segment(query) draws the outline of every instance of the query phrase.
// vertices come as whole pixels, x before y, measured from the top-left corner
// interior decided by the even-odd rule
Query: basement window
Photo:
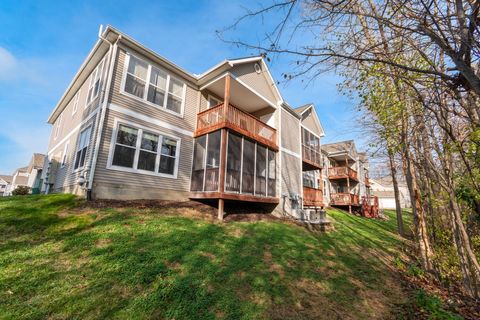
[[[87,153],[90,140],[91,132],[91,126],[81,131],[79,138],[76,151],[74,168],[75,170],[83,168],[85,163],[86,155]]]

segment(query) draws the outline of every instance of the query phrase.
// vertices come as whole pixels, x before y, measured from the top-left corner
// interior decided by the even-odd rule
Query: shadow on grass
[[[341,212],[332,212],[337,231],[329,234],[313,234],[299,227],[273,222],[214,224],[201,220],[159,214],[154,210],[147,211],[106,209],[87,215],[57,215],[65,206],[73,208],[75,200],[64,196],[53,200],[34,199],[33,203],[0,202],[0,208],[7,209],[0,214],[0,231],[6,231],[10,237],[1,242],[0,299],[0,312],[10,318],[45,318],[53,316],[57,318],[129,318],[208,319],[257,319],[262,318],[281,319],[381,318],[390,312],[398,293],[385,285],[390,276],[383,263],[366,253],[371,250],[388,254],[399,241],[383,223],[350,216]],[[376,302],[370,302],[374,291]],[[385,310],[378,308],[383,302]]]

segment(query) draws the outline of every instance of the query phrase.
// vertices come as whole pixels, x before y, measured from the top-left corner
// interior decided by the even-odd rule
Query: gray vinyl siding
[[[264,70],[262,63],[258,63],[261,69],[261,73],[259,74],[255,72],[254,65],[257,63],[247,63],[236,66],[231,70],[232,74],[259,93],[275,105],[280,99],[274,92],[274,86],[275,84],[270,81],[267,74],[267,70]]]
[[[292,115],[286,110],[282,109],[281,120],[281,124],[280,139],[281,147],[288,149],[288,150],[301,155],[300,123],[300,121]]]
[[[166,128],[108,109],[98,156],[94,179],[94,192],[96,186],[103,184],[122,186],[127,184],[129,187],[150,188],[182,191],[189,192],[191,170],[193,151],[193,139],[190,135],[185,135],[167,128]],[[133,172],[127,172],[108,169],[108,159],[111,148],[112,136],[114,129],[114,124],[115,118],[132,123],[132,125],[137,124],[165,134],[181,138],[178,162],[179,161],[177,178],[170,178]],[[147,198],[138,193],[138,198]]]
[[[149,116],[150,117],[161,120],[170,124],[189,131],[194,131],[198,104],[198,91],[196,87],[183,79],[177,74],[171,72],[152,62],[131,50],[128,49],[131,53],[147,62],[152,64],[161,69],[164,70],[172,76],[186,83],[186,91],[183,117],[175,115],[165,111],[159,107],[155,107],[148,104],[141,100],[122,93],[121,88],[124,72],[126,50],[119,48],[115,65],[110,96],[110,102],[114,104]]]
[[[318,136],[319,136],[322,134],[321,129],[318,124],[316,117],[316,114],[313,112],[309,112],[307,116],[302,120],[302,125],[309,130]]]
[[[48,149],[50,151],[54,147],[77,126],[83,121],[95,110],[99,107],[99,102],[101,95],[101,91],[95,100],[86,108],[86,103],[90,78],[92,75],[91,73],[86,79],[77,92],[79,93],[79,97],[76,114],[73,114],[73,109],[75,93],[62,112],[62,120],[58,137],[55,140],[55,133],[57,124],[60,118],[60,116],[56,118],[54,125],[53,124]],[[106,65],[103,66],[101,85],[105,84],[106,78]],[[108,63],[108,52],[100,61],[105,58],[105,63]],[[93,70],[97,67],[95,66]]]
[[[95,143],[95,137],[94,133],[95,131],[96,117],[99,115],[95,115],[88,121],[84,124],[51,154],[50,158],[53,163],[57,165],[57,168],[54,181],[48,181],[54,184],[53,191],[57,192],[64,188],[77,184],[77,179],[82,175],[83,171],[87,167],[91,160]],[[85,164],[83,169],[76,172],[74,172],[74,166],[79,136],[81,132],[90,126],[92,127],[91,132],[90,139],[85,160]],[[66,143],[69,143],[65,167],[61,168],[61,164],[64,148]]]
[[[55,138],[56,124],[60,119],[60,115],[56,120],[53,126],[49,143],[48,152],[48,157],[55,167],[54,179],[50,178],[48,183],[54,183],[52,192],[59,192],[77,184],[78,177],[83,173],[83,169],[73,173],[75,158],[79,134],[90,125],[92,128],[89,144],[85,161],[85,169],[91,161],[96,136],[95,133],[95,126],[98,113],[92,116],[92,113],[98,111],[102,94],[101,90],[95,99],[87,106],[87,101],[88,87],[92,74],[90,74],[82,84],[77,92],[79,95],[76,114],[73,114],[74,99],[75,94],[67,104],[61,114],[61,124],[58,136]],[[104,60],[104,64],[101,76],[101,81],[100,88],[102,88],[106,80],[107,75],[108,57],[108,52],[100,61]],[[65,143],[69,143],[65,167],[61,168],[61,164]]]
[[[302,196],[303,192],[301,177],[302,168],[301,165],[301,159],[281,151],[280,153],[281,161],[281,183],[280,181],[281,189],[281,195],[285,194],[289,197],[295,194]],[[289,212],[291,212],[291,201],[287,200],[285,204],[285,209]]]

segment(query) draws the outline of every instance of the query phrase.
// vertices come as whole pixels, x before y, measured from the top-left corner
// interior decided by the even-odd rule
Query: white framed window
[[[92,127],[90,126],[83,130],[82,130],[79,136],[76,150],[75,154],[75,158],[74,169],[77,170],[83,168],[85,163],[87,153],[90,140],[91,131]]]
[[[183,116],[183,112],[185,100],[186,84],[180,80],[172,76],[163,70],[127,52],[125,61],[123,82],[121,86],[121,92],[128,95],[141,100],[148,104],[178,116]]]
[[[115,127],[115,131],[112,137],[112,143],[109,160],[109,168],[123,171],[136,172],[167,177],[176,178],[178,169],[180,141],[180,138],[175,137],[158,132],[135,124],[119,122]]]
[[[63,120],[63,111],[58,118],[56,124],[54,137],[55,141],[57,139],[60,132],[61,125]]]
[[[75,95],[73,99],[72,114],[72,116],[77,112],[79,99],[80,93],[80,88]]]
[[[208,106],[206,107],[211,108],[221,103],[222,102],[218,99],[210,95],[208,95]]]
[[[90,76],[90,79],[88,89],[87,98],[85,106],[85,108],[98,97],[100,91],[101,85],[101,78],[103,70],[104,64],[104,59],[101,60],[101,61],[94,70]]]
[[[61,160],[61,168],[64,168],[66,164],[68,155],[69,142],[70,141],[66,142],[64,148]]]

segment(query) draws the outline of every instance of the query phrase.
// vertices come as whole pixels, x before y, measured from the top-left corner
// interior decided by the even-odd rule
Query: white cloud
[[[11,53],[6,49],[2,47],[0,47],[0,80],[4,79],[8,80],[16,77],[16,73],[15,70],[18,66],[18,62],[17,60],[12,53]]]

